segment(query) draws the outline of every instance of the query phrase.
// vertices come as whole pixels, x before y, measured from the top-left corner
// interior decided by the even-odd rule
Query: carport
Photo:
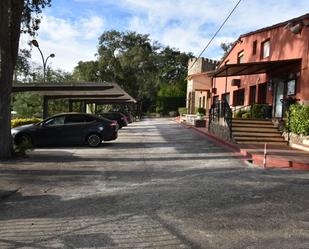
[[[78,102],[82,103],[83,107],[83,112],[87,112],[86,111],[87,104],[103,105],[104,104],[121,104],[132,105],[136,104],[136,100],[121,88],[118,84],[109,82],[72,82],[68,83],[33,83],[35,84],[22,83],[14,84],[12,88],[12,92],[16,93],[21,92],[35,92],[43,96],[43,118],[48,117],[48,106],[49,100],[54,99],[69,99],[69,112],[72,112],[73,108],[73,103]]]

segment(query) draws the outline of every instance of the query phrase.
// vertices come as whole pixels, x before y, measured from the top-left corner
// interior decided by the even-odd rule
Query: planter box
[[[206,127],[206,120],[202,120],[196,119],[194,121],[194,126],[197,127]]]

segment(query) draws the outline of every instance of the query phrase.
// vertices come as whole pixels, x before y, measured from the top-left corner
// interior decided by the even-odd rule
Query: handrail
[[[209,128],[211,124],[211,123],[216,120],[219,121],[220,119],[221,118],[225,118],[224,119],[228,126],[230,134],[230,137],[232,137],[232,119],[233,113],[229,105],[226,101],[218,101],[212,105],[209,111]]]

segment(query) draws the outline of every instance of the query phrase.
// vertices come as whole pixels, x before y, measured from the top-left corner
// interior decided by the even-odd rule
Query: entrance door
[[[282,114],[283,106],[281,100],[284,96],[284,82],[282,81],[277,81],[276,87],[275,102],[275,117],[280,118],[281,118],[283,113]]]

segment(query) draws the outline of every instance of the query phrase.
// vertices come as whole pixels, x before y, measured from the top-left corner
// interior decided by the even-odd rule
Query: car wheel
[[[16,144],[20,146],[24,146],[30,148],[34,147],[33,146],[32,139],[29,135],[25,134],[21,135],[18,139]]]
[[[87,140],[87,144],[91,147],[97,147],[101,144],[102,140],[100,136],[97,134],[92,134],[88,136]]]

